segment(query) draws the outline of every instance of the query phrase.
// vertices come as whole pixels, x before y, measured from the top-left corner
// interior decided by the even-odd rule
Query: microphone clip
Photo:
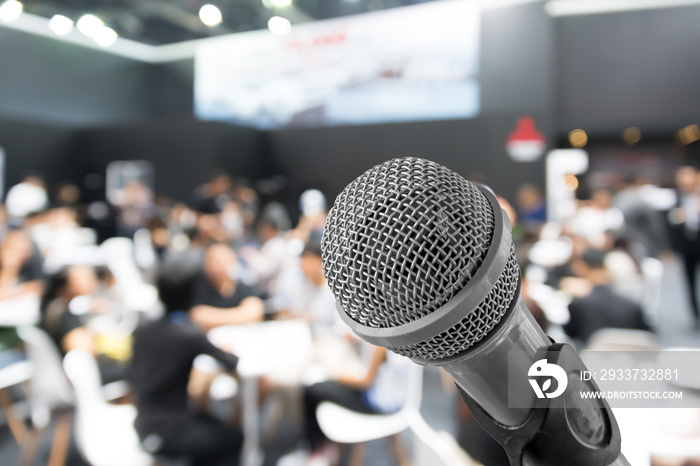
[[[545,349],[547,362],[563,368],[567,374],[570,388],[560,397],[538,399],[528,418],[523,424],[514,427],[501,424],[484,411],[472,398],[457,385],[461,397],[474,418],[505,450],[512,466],[598,466],[609,466],[621,456],[621,437],[619,428],[608,403],[602,399],[577,400],[572,394],[577,394],[581,391],[598,391],[595,381],[582,381],[580,375],[587,368],[571,345],[555,343]]]

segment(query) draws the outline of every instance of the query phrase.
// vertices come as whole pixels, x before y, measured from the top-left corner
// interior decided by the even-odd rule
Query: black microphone
[[[581,403],[565,395],[549,399],[530,382],[532,373],[551,363],[562,367],[570,385],[583,389],[597,389],[594,382],[581,382],[580,372],[586,368],[569,345],[556,345],[540,328],[520,297],[520,275],[510,231],[509,221],[492,193],[435,162],[416,158],[399,158],[375,166],[350,183],[336,199],[326,221],[322,242],[323,269],[341,317],[360,338],[405,356],[419,364],[440,366],[452,375],[462,397],[477,421],[504,447],[513,465],[600,466],[629,464],[620,453],[620,434],[612,412],[604,399]],[[509,407],[509,395],[518,394],[518,408]]]

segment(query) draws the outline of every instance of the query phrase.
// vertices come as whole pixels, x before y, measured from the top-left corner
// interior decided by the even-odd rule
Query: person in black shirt
[[[231,197],[230,192],[231,192],[232,182],[230,176],[226,173],[222,171],[214,171],[206,182],[195,191],[193,206],[196,211],[205,214],[216,214],[220,213],[224,205],[230,201]]]
[[[79,296],[89,296],[96,292],[98,285],[98,280],[93,267],[86,265],[72,265],[55,273],[50,280],[50,287],[45,298],[46,304],[43,314],[42,324],[44,328],[64,355],[74,348],[81,348],[93,354],[96,353],[95,343],[96,335],[86,327],[80,317],[69,310],[70,301]]]
[[[576,298],[569,304],[570,320],[563,328],[570,337],[585,343],[593,333],[604,328],[613,328],[643,330],[650,330],[643,317],[643,310],[639,304],[614,292],[610,286],[611,279],[610,274],[604,264],[605,252],[599,250],[591,249],[583,253],[582,257],[584,277],[591,282],[594,287],[591,293],[584,297]]]
[[[207,330],[217,326],[255,322],[263,320],[264,312],[264,305],[262,300],[255,295],[252,289],[232,278],[231,273],[237,263],[237,257],[233,250],[226,244],[217,243],[209,246],[205,252],[203,272],[197,282],[193,302],[194,306],[189,313],[193,322]]]
[[[242,434],[238,428],[225,425],[215,418],[195,412],[189,403],[187,387],[194,358],[200,354],[210,355],[230,370],[235,370],[238,361],[237,357],[212,345],[200,329],[190,324],[181,310],[189,308],[192,302],[193,288],[196,272],[185,264],[171,261],[163,265],[157,276],[157,287],[167,315],[160,319],[140,323],[133,335],[133,353],[128,377],[136,397],[137,415],[135,426],[143,445],[148,451],[161,456],[177,458],[188,458],[193,466],[237,464],[242,442]]]
[[[676,206],[669,211],[667,217],[667,225],[672,247],[681,257],[683,269],[685,273],[688,295],[696,329],[700,329],[700,296],[697,285],[697,269],[700,262],[700,184],[698,179],[699,173],[695,167],[683,166],[676,171],[677,197]]]

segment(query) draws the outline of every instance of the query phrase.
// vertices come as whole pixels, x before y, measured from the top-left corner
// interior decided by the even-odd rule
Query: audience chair
[[[143,278],[135,262],[134,255],[134,244],[132,239],[121,237],[114,237],[106,240],[100,245],[100,249],[106,262],[107,266],[114,276],[117,283],[122,286],[130,288],[134,286],[138,286],[143,284]]]
[[[50,466],[61,465],[65,463],[70,438],[71,418],[71,411],[74,404],[74,397],[72,389],[63,371],[61,363],[61,355],[51,338],[42,330],[33,326],[19,326],[17,332],[23,343],[29,360],[33,368],[33,375],[29,382],[29,393],[28,400],[30,408],[30,414],[34,431],[28,438],[28,443],[23,445],[21,463],[29,464],[36,453],[36,450],[53,418],[56,418],[56,426],[54,430],[49,461]]]
[[[151,234],[149,230],[145,228],[141,228],[134,233],[134,257],[135,263],[141,270],[148,271],[152,271],[157,265],[157,257],[154,248],[153,249]]]
[[[351,453],[350,466],[361,465],[364,451],[364,444],[369,441],[389,437],[391,438],[397,458],[400,463],[407,455],[400,444],[398,434],[409,427],[411,416],[419,411],[422,395],[423,366],[415,364],[409,365],[407,401],[405,405],[399,412],[391,414],[365,414],[356,412],[330,402],[320,403],[316,413],[319,425],[327,438],[334,442],[348,444],[356,444]]]
[[[427,424],[418,411],[412,411],[408,413],[409,428],[411,432],[413,442],[413,457],[416,465],[421,466],[425,465],[436,466],[483,466],[474,460],[460,447],[452,436],[446,432],[436,432]]]
[[[79,239],[78,243],[81,245],[93,245],[97,244],[97,231],[91,228],[81,227],[76,230],[76,234]]]
[[[71,350],[65,357],[63,364],[66,373],[75,390],[77,407],[76,426],[76,441],[79,451],[85,460],[94,466],[151,466],[155,464],[154,458],[142,449],[136,432],[133,425],[136,415],[135,407],[128,405],[117,406],[108,404],[102,395],[97,363],[92,355],[81,349]]]

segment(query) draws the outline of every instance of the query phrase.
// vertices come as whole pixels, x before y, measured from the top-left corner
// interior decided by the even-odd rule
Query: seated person
[[[252,289],[237,280],[231,276],[237,264],[237,258],[232,248],[224,244],[219,243],[208,246],[204,258],[203,271],[196,283],[190,316],[191,320],[196,324],[206,330],[223,325],[240,324],[261,321],[264,315],[264,305],[262,300],[255,295]]]
[[[643,310],[639,304],[614,292],[611,286],[611,276],[605,265],[605,251],[590,249],[582,254],[582,274],[593,286],[592,292],[586,296],[574,298],[569,305],[570,320],[563,328],[570,337],[585,343],[593,333],[604,328],[612,328],[646,330],[650,330],[643,317]]]
[[[136,397],[137,415],[135,426],[144,448],[155,454],[175,458],[184,457],[189,459],[193,465],[223,465],[236,464],[242,444],[242,434],[238,428],[225,425],[215,418],[195,412],[189,403],[187,387],[193,361],[197,355],[208,354],[232,371],[236,368],[238,358],[213,346],[199,328],[190,324],[181,311],[190,308],[196,272],[184,263],[167,262],[158,273],[156,285],[167,314],[159,319],[140,323],[134,333],[132,361],[129,370],[129,379]]]
[[[20,230],[12,230],[7,233],[0,246],[0,300],[15,298],[21,295],[28,294],[42,295],[44,288],[41,257],[26,233]],[[16,348],[20,346],[20,341],[13,327],[0,328],[0,349],[11,348]],[[0,218],[5,213],[0,206]],[[0,368],[4,365],[0,361]]]
[[[314,384],[304,389],[304,406],[305,432],[311,453],[310,463],[322,461],[327,440],[320,428],[316,416],[317,407],[324,401],[329,401],[357,412],[368,414],[383,414],[397,411],[405,404],[407,391],[407,372],[409,360],[386,350],[382,347],[374,347],[363,343],[363,348],[367,349],[365,359],[369,359],[363,374],[348,373],[333,380]]]
[[[84,326],[79,316],[70,311],[69,307],[72,300],[80,296],[88,296],[96,292],[98,288],[98,278],[92,267],[84,265],[72,265],[51,276],[49,289],[45,298],[46,304],[43,314],[43,327],[64,354],[75,348],[81,348],[95,355],[95,335]]]
[[[84,265],[72,265],[58,272],[51,277],[50,286],[44,301],[49,303],[44,306],[42,323],[43,327],[64,355],[74,348],[81,348],[97,356],[98,362],[103,383],[113,382],[125,378],[125,366],[120,361],[101,353],[98,343],[98,335],[89,327],[90,319],[109,310],[111,306],[108,300],[98,298],[99,282],[96,271],[92,266]],[[74,298],[83,297],[87,298],[78,305]]]
[[[300,266],[290,270],[280,277],[275,295],[273,297],[273,305],[277,310],[277,318],[284,319],[300,319],[310,323],[314,336],[332,333],[339,319],[335,304],[335,299],[328,285],[322,269],[320,240],[308,242],[302,253]]]
[[[260,249],[249,246],[242,248],[240,254],[243,259],[250,269],[257,277],[257,289],[266,299],[273,292],[282,273],[295,258],[289,252],[288,241],[286,233],[290,223],[286,209],[278,203],[268,203],[257,223],[257,233],[260,243]]]
[[[43,282],[42,265],[40,257],[28,235],[20,230],[13,230],[6,235],[0,247],[0,299],[5,299],[27,293],[43,294]]]

